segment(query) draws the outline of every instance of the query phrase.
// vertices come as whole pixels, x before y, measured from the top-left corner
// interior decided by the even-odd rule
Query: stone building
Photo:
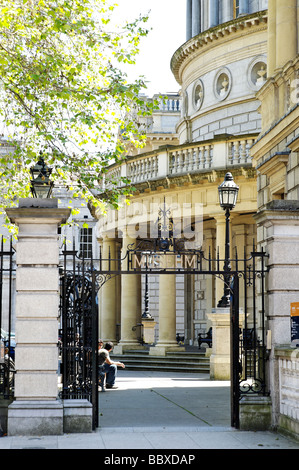
[[[267,262],[269,271],[266,280],[264,332],[267,336],[267,353],[266,370],[268,397],[243,399],[240,403],[241,426],[258,429],[271,427],[299,436],[299,416],[298,393],[299,382],[298,333],[298,287],[297,283],[299,222],[298,185],[298,4],[297,0],[241,1],[226,0],[214,1],[187,0],[186,42],[171,57],[171,69],[180,87],[180,114],[173,135],[178,141],[165,142],[165,146],[153,145],[155,131],[149,133],[146,152],[131,153],[121,167],[110,169],[133,177],[137,190],[132,200],[142,202],[142,207],[148,207],[151,201],[178,203],[202,204],[202,232],[198,239],[204,250],[210,249],[212,253],[223,250],[224,230],[224,216],[219,207],[217,188],[226,171],[231,171],[240,189],[237,205],[232,213],[231,230],[231,244],[233,249],[243,247],[248,254],[253,238],[269,257]],[[173,280],[152,280],[151,309],[156,321],[156,345],[173,346],[175,330],[183,333],[187,342],[194,343],[198,331],[206,330],[209,325],[210,312],[216,307],[222,287],[218,281],[201,275],[177,280],[176,289]],[[123,245],[123,238],[106,239],[106,235],[114,225],[98,220],[98,234],[104,247],[106,243]],[[118,322],[129,321],[126,311],[129,306],[121,301],[108,314]],[[132,302],[129,308],[140,315],[139,300],[136,309],[132,299],[139,299],[140,284],[136,284],[130,288]],[[167,308],[169,337],[160,339],[159,325]],[[157,302],[164,290],[176,297],[176,304]],[[121,335],[119,344],[132,344],[136,340]]]
[[[272,403],[272,424],[281,429],[298,435],[299,406],[298,399],[299,377],[298,372],[299,368],[298,349],[296,349],[298,334],[296,326],[291,328],[296,323],[297,313],[296,308],[298,300],[298,239],[299,235],[298,158],[299,113],[298,108],[298,2],[294,0],[281,1],[269,0],[268,19],[268,54],[267,81],[257,93],[257,97],[261,104],[262,130],[251,150],[254,166],[257,173],[257,187],[258,191],[256,220],[259,243],[264,246],[269,255],[269,272],[267,290],[267,318],[272,340],[268,372]]]
[[[268,254],[266,284],[264,333],[267,333],[267,396],[254,395],[240,402],[241,424],[250,429],[268,429],[272,427],[299,436],[299,406],[298,395],[299,381],[298,328],[299,306],[297,274],[299,263],[298,242],[299,236],[298,157],[299,143],[298,84],[298,0],[209,0],[187,0],[186,42],[171,56],[171,68],[181,90],[161,102],[159,109],[143,123],[148,131],[145,148],[131,151],[121,164],[110,164],[106,185],[109,189],[109,177],[129,177],[135,187],[130,206],[125,206],[119,211],[108,210],[107,217],[93,211],[95,229],[84,233],[83,221],[91,218],[86,211],[78,220],[79,226],[78,248],[88,253],[92,243],[96,251],[100,245],[102,258],[116,259],[118,249],[125,256],[128,246],[135,246],[140,240],[156,238],[155,224],[161,209],[169,209],[178,237],[183,237],[187,245],[224,258],[225,217],[218,200],[218,187],[227,172],[231,172],[240,189],[237,204],[231,214],[231,251],[249,255],[255,243]],[[151,276],[148,282],[149,308],[155,329],[150,353],[162,355],[177,348],[176,333],[185,336],[185,344],[195,344],[198,332],[206,331],[223,291],[223,282],[216,277],[197,275]],[[118,353],[140,347],[136,327],[142,320],[146,283],[144,275],[123,275],[112,278],[102,286],[99,293],[100,337],[116,342]],[[251,322],[251,298],[245,305],[241,294],[240,306]],[[56,375],[53,381],[53,397],[56,393]],[[159,263],[157,256],[152,263]],[[98,243],[91,240],[96,236]]]
[[[155,112],[151,121],[147,123],[147,143],[144,149],[129,153],[125,162],[120,165],[111,165],[110,176],[128,176],[136,189],[131,200],[132,211],[137,210],[135,214],[127,210],[127,230],[119,230],[125,212],[116,213],[110,212],[106,218],[98,215],[97,234],[103,253],[114,253],[121,247],[124,252],[129,243],[133,243],[138,235],[142,240],[141,225],[145,231],[158,214],[152,208],[163,207],[164,203],[173,210],[180,208],[180,228],[186,232],[190,227],[195,231],[196,245],[215,258],[217,254],[224,260],[225,215],[219,204],[217,188],[229,170],[240,188],[237,204],[231,215],[231,251],[247,255],[256,241],[256,225],[254,217],[257,207],[256,173],[252,166],[250,149],[261,130],[261,117],[258,110],[260,103],[255,95],[267,80],[267,1],[213,1],[187,0],[187,14],[186,41],[171,57],[171,68],[180,88],[179,96],[173,95]],[[223,282],[217,279],[198,275],[181,277],[175,279],[151,276],[149,282],[149,309],[155,321],[155,348],[161,352],[176,346],[176,333],[185,336],[185,344],[194,344],[199,333],[207,330],[210,325],[207,315],[216,307],[223,290]],[[119,351],[139,346],[131,328],[140,322],[143,309],[144,279],[123,276],[110,281],[101,290],[101,314],[100,335],[105,339],[118,340]],[[167,334],[161,338],[161,326],[166,322],[168,326]],[[186,207],[196,212],[189,218]],[[167,292],[168,297],[163,300],[163,292]],[[139,222],[139,233],[134,227]],[[176,299],[169,303],[169,298]]]

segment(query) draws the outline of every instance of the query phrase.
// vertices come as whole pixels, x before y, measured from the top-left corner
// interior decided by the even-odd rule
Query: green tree
[[[140,98],[140,92],[145,86],[144,77],[138,77],[134,83],[128,83],[123,65],[133,64],[138,53],[141,38],[149,32],[146,28],[147,16],[141,16],[133,22],[116,27],[113,21],[113,13],[116,7],[105,0],[0,0],[0,121],[2,125],[2,139],[8,142],[13,150],[9,155],[1,157],[1,192],[6,207],[21,197],[28,197],[30,190],[30,176],[29,169],[38,159],[41,151],[44,156],[46,163],[53,168],[52,177],[74,191],[74,195],[104,209],[103,201],[116,205],[120,192],[115,179],[110,181],[110,188],[101,199],[94,197],[111,161],[121,161],[129,145],[139,146],[143,144],[144,136],[138,126],[139,117],[151,114],[154,104]],[[125,180],[128,185],[121,193],[126,194],[130,191],[129,182]],[[137,119],[132,118],[132,109]],[[118,132],[121,128],[121,140]]]

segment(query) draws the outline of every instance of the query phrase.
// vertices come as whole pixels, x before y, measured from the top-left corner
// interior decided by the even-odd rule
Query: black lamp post
[[[145,289],[144,300],[145,308],[143,313],[142,314],[142,319],[152,319],[152,317],[149,311],[149,300],[148,281],[148,274],[146,271],[145,278]],[[150,256],[150,260],[149,260],[151,263],[151,255],[148,255],[148,253],[146,253],[146,268],[148,268],[148,256]]]
[[[49,178],[51,174],[52,169],[47,166],[42,155],[40,155],[38,162],[34,166],[30,168],[31,176],[32,174],[31,187],[31,193],[34,198],[40,198],[44,199],[46,198],[50,198],[53,189],[54,183]]]
[[[225,210],[226,224],[225,246],[224,277],[224,293],[217,306],[220,307],[228,307],[230,304],[230,288],[229,284],[230,280],[230,275],[229,273],[231,269],[230,260],[230,234],[229,230],[230,218],[230,211],[235,207],[237,200],[239,188],[234,181],[232,175],[229,171],[225,176],[224,180],[218,187],[220,206]]]
[[[145,308],[143,313],[142,314],[142,319],[151,319],[152,317],[149,311],[149,300],[148,283],[148,275],[146,272],[145,277],[145,293],[144,298]]]

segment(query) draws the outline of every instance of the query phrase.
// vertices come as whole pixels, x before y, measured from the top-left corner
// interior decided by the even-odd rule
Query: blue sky
[[[136,65],[130,69],[129,77],[144,75],[150,82],[147,89],[146,94],[151,96],[155,93],[162,93],[177,92],[180,87],[174,78],[170,69],[170,61],[173,54],[185,41],[186,33],[186,0],[114,0],[118,3],[117,12],[121,20],[129,20],[137,18],[140,13],[145,14],[150,10],[150,19],[148,23],[152,28],[148,36],[142,40],[139,56]]]

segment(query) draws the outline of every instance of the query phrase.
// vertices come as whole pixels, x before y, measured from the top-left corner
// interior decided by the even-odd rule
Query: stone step
[[[111,354],[111,358],[122,361],[126,360],[132,362],[132,361],[147,362],[157,362],[168,363],[191,364],[209,364],[209,358],[205,357],[201,357],[197,358],[184,356],[180,357],[172,356],[174,357],[164,356],[144,356],[136,354],[137,355],[129,355],[125,354],[121,355],[117,355]]]
[[[122,356],[120,357],[113,357],[111,356],[113,360],[118,360],[125,363],[126,364],[145,364],[149,365],[150,364],[165,365],[179,367],[210,367],[210,363],[207,361],[190,362],[188,361],[181,362],[173,361],[166,361],[161,358],[150,359],[148,360],[143,360],[139,358],[130,358]]]
[[[205,351],[203,350],[201,351],[191,351],[193,352],[185,351],[168,351],[165,356],[160,356],[163,357],[171,357],[175,356],[179,358],[185,356],[189,358],[195,357],[194,358],[202,357],[206,357],[205,355]],[[132,355],[137,356],[135,355],[149,356],[149,349],[141,349],[139,350],[126,350],[124,354],[128,355]],[[150,356],[151,357],[156,357],[154,356]]]
[[[183,368],[183,369],[177,366],[158,365],[156,364],[140,364],[140,365],[133,363],[135,364],[129,364],[125,363],[126,367],[126,370],[147,371],[160,371],[169,372],[192,373],[205,373],[209,374],[210,370],[208,366],[208,368],[198,366],[198,367],[194,368],[186,367],[188,368]]]
[[[149,355],[149,350],[128,350],[122,355],[111,354],[111,358],[114,360],[124,362],[127,370],[151,370],[177,372],[194,372],[203,373],[201,372],[209,373],[210,367],[210,363],[209,358],[205,356],[203,352],[188,352],[184,351],[180,352],[168,352],[166,356],[155,356]]]

